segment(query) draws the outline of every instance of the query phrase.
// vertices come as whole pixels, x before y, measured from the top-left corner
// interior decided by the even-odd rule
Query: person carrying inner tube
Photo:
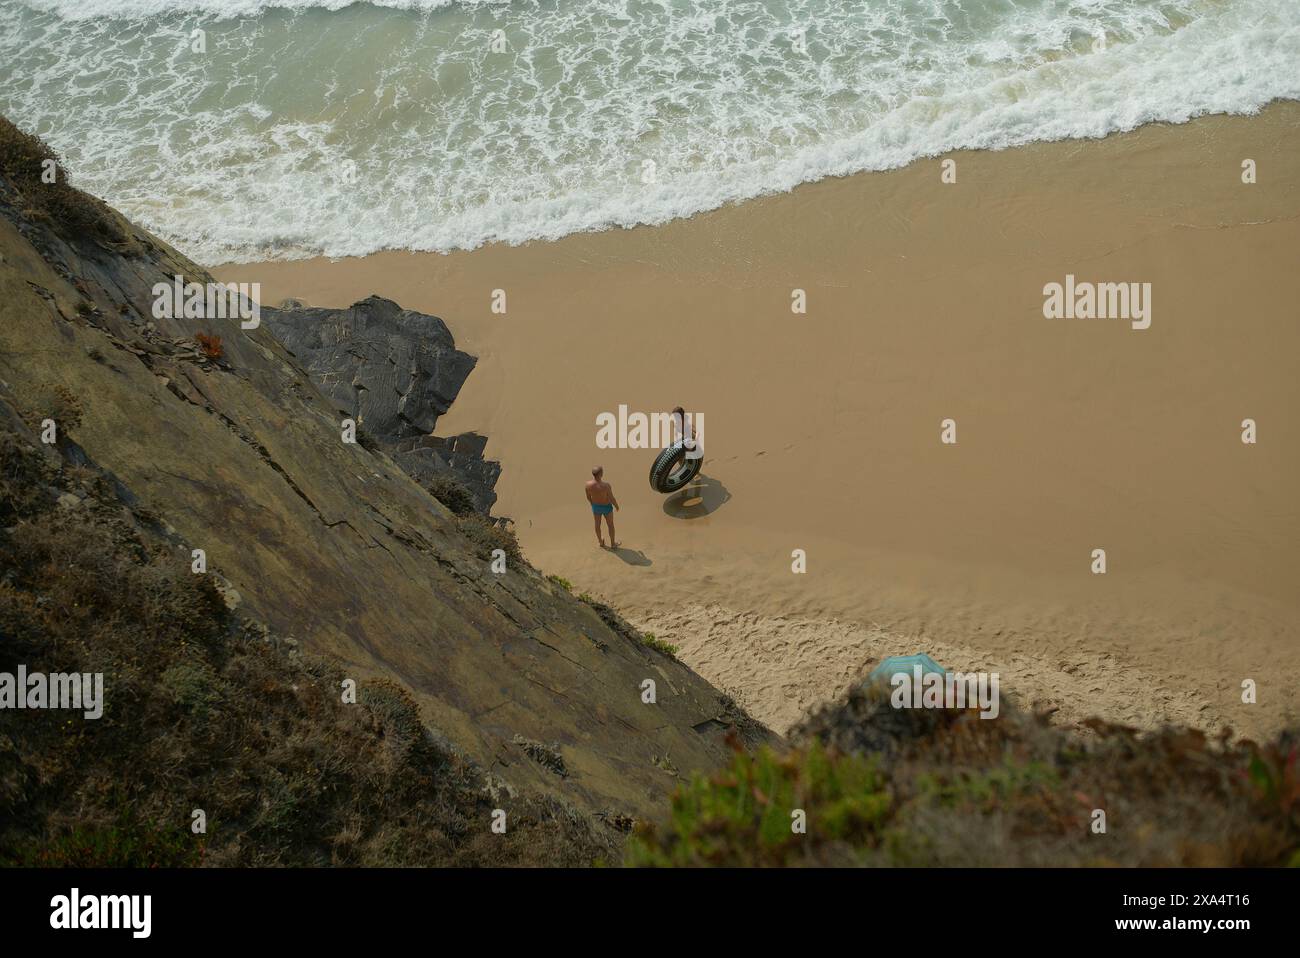
[[[601,527],[601,516],[605,518],[608,526],[610,539],[610,548],[617,548],[618,544],[615,538],[613,511],[620,508],[612,490],[612,485],[603,480],[603,467],[598,465],[591,470],[592,479],[585,483],[586,497],[591,506],[598,543],[601,548],[605,548]]]
[[[687,458],[693,459],[700,458],[701,453],[698,449],[698,442],[695,436],[692,424],[683,407],[679,406],[673,409],[671,414],[674,425],[677,431],[678,440],[687,451]]]
[[[650,468],[649,481],[651,488],[662,494],[672,494],[681,490],[698,475],[703,464],[702,435],[703,415],[688,416],[681,406],[674,408],[668,417],[671,427],[665,424],[664,428],[670,428],[678,435],[656,457]]]

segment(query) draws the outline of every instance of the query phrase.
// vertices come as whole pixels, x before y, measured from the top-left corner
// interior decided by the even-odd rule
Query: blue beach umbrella
[[[893,675],[901,672],[913,677],[915,666],[920,665],[922,674],[932,673],[943,675],[947,671],[926,653],[918,653],[911,655],[886,657],[872,670],[867,679],[867,685],[879,681],[889,684]]]

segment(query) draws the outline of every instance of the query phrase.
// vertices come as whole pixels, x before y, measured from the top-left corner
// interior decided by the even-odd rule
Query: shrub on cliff
[[[1266,746],[1208,740],[1198,731],[1168,728],[1150,735],[1098,723],[1088,739],[1006,706],[997,719],[981,719],[974,710],[894,710],[883,697],[858,689],[793,732],[796,744],[786,752],[737,753],[729,767],[678,789],[667,824],[641,824],[626,850],[628,864],[653,866],[738,865],[994,866],[1027,865],[1256,866],[1300,864],[1300,783],[1296,771],[1298,736],[1288,732]],[[1092,829],[1097,808],[1106,813],[1105,833]],[[800,811],[806,826],[802,833],[791,828]]]
[[[505,552],[511,562],[525,564],[515,533],[491,518],[476,512],[471,513],[458,516],[457,521],[458,528],[472,543],[476,555],[486,561],[490,561],[495,550],[499,549]]]
[[[0,115],[0,173],[19,194],[25,206],[24,211],[29,217],[50,223],[57,233],[69,240],[90,239],[118,245],[127,243],[130,239],[119,218],[102,201],[71,186],[57,154],[38,137],[22,131],[6,118]]]
[[[195,338],[203,355],[209,360],[216,361],[222,359],[224,352],[222,340],[220,336],[210,334],[198,333]]]
[[[427,490],[441,503],[457,516],[465,516],[478,511],[473,495],[463,483],[449,475],[438,475],[429,479],[426,485]]]

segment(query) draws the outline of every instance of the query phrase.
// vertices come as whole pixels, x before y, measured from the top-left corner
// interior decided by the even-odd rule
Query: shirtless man
[[[610,548],[616,548],[618,544],[615,538],[615,530],[612,512],[620,507],[613,493],[611,484],[603,481],[603,467],[597,466],[591,470],[593,478],[585,483],[586,497],[592,509],[596,534],[600,548],[605,548],[601,527],[601,516],[605,517],[610,535]]]

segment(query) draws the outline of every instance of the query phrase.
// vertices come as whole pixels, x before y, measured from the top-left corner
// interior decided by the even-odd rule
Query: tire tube
[[[703,459],[702,455],[693,459],[687,459],[685,446],[679,441],[661,451],[650,468],[649,479],[651,487],[658,493],[669,494],[679,491],[697,476],[702,466]],[[685,468],[681,467],[685,461]]]

